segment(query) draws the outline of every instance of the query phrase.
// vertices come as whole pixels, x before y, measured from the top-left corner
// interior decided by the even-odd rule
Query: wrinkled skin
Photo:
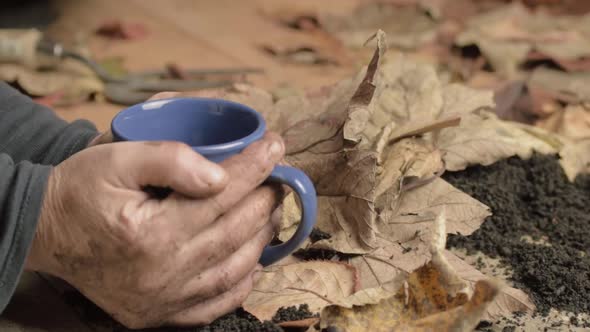
[[[258,261],[262,251],[272,238],[274,230],[271,216],[281,197],[281,188],[261,185],[284,154],[284,146],[280,136],[270,133],[261,140],[252,144],[243,152],[218,165],[207,160],[180,142],[123,142],[110,144],[97,138],[90,146],[53,168],[48,183],[36,235],[27,261],[27,269],[42,272],[64,279],[128,328],[140,328],[164,325],[197,325],[206,324],[241,305],[251,290],[257,272],[261,268]],[[155,198],[142,189],[147,185],[172,188],[173,192],[165,198]]]

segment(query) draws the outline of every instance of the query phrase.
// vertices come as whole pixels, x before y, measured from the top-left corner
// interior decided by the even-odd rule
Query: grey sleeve
[[[28,252],[34,236],[43,201],[45,189],[52,165],[56,165],[78,151],[84,148],[97,133],[93,125],[85,121],[78,121],[70,124],[58,118],[51,110],[35,103],[29,98],[21,94],[3,82],[0,82],[0,313],[4,310],[14,292],[25,263]]]
[[[15,163],[25,160],[35,163],[51,165],[56,165],[78,151],[83,149],[93,137],[99,134],[96,129],[90,121],[80,120],[68,123],[59,118],[48,108],[35,103],[29,98],[11,87],[4,82],[0,82],[0,153],[9,154]]]
[[[36,165],[24,160],[16,165],[7,154],[0,154],[0,312],[3,312],[14,292],[21,274],[23,270],[30,246],[34,237],[37,223],[41,208],[46,184],[52,166]]]

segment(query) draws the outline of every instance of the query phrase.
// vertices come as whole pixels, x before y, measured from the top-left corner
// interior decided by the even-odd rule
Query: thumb
[[[123,172],[118,172],[121,176],[120,180],[128,187],[139,190],[146,186],[168,187],[176,192],[195,198],[213,195],[223,190],[227,184],[229,176],[221,166],[208,160],[185,144],[177,142],[166,142],[124,142],[111,145],[117,149],[116,167],[122,167]]]

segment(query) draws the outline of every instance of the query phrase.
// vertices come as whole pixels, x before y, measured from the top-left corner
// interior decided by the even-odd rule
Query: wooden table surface
[[[260,67],[265,70],[265,74],[251,78],[258,87],[271,88],[284,84],[299,88],[312,88],[330,84],[350,75],[358,69],[353,66],[319,66],[286,64],[261,51],[260,45],[305,40],[305,33],[283,27],[262,15],[262,9],[283,6],[293,0],[152,0],[148,1],[142,0],[59,0],[60,17],[48,31],[66,43],[84,36],[92,36],[92,32],[103,21],[114,18],[144,24],[150,32],[144,39],[129,41],[109,40],[93,36],[88,41],[93,56],[99,59],[114,56],[124,57],[126,68],[131,71],[163,68],[166,63],[174,62],[187,68]],[[71,307],[65,304],[59,293],[37,274],[25,273],[16,293],[4,315],[0,319],[0,331],[6,332],[75,331],[82,332],[94,330],[82,321]],[[121,106],[107,103],[90,102],[74,106],[56,109],[57,114],[69,121],[81,118],[92,120],[101,131],[107,129],[113,116],[120,110]],[[349,10],[358,0],[321,0],[321,6],[332,6],[336,12]],[[294,6],[307,7],[319,5],[317,0],[298,0]]]
[[[93,56],[99,59],[116,56],[124,57],[126,70],[135,71],[164,68],[165,63],[174,62],[186,68],[257,67],[264,69],[264,75],[249,75],[249,80],[259,87],[271,88],[286,84],[298,88],[313,88],[333,83],[354,73],[358,68],[351,66],[289,64],[279,60],[261,50],[261,45],[284,45],[292,40],[294,44],[303,43],[310,38],[309,34],[282,26],[263,15],[264,9],[283,8],[289,0],[152,0],[148,1],[136,0],[119,1],[115,0],[93,1],[60,0],[61,17],[50,30],[53,35],[66,42],[85,36],[92,36],[92,31],[102,22],[108,19],[117,18],[144,24],[149,31],[149,36],[138,40],[124,41],[93,37],[88,42]],[[105,103],[87,103],[55,110],[68,121],[80,118],[90,119],[102,130],[108,128],[111,119],[122,107]],[[349,9],[359,0],[324,0],[321,6],[331,6],[342,12]],[[299,7],[313,7],[316,1],[305,0],[296,2]]]

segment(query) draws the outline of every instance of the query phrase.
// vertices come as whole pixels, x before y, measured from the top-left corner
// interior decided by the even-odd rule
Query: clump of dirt
[[[324,249],[311,248],[309,249],[298,249],[292,254],[297,258],[308,261],[315,260],[342,260],[342,254],[332,250]]]
[[[211,324],[207,326],[192,329],[191,332],[219,332],[223,331],[240,332],[250,331],[273,332],[283,332],[282,328],[272,322],[268,321],[262,322],[250,314],[241,309],[240,309],[235,312],[224,316],[218,319]]]
[[[486,166],[474,166],[460,172],[447,173],[443,177],[452,184],[490,207],[493,213],[471,236],[450,235],[447,243],[448,247],[465,248],[468,253],[482,252],[490,257],[500,257],[502,263],[509,265],[515,286],[526,291],[534,301],[540,314],[547,315],[552,307],[577,314],[590,312],[590,175],[579,176],[573,184],[569,182],[559,164],[556,156],[534,155],[529,161],[514,157]],[[590,327],[590,321],[573,320],[579,325]]]
[[[270,321],[266,321],[262,322],[252,315],[242,309],[240,309],[219,318],[209,325],[200,327],[188,327],[184,328],[172,327],[165,327],[135,330],[128,329],[114,320],[102,310],[78,292],[72,291],[64,294],[64,300],[78,312],[85,323],[98,329],[116,332],[244,332],[248,331],[273,332],[281,332],[285,331],[281,327]],[[291,315],[298,316],[303,316],[306,314],[304,306],[304,312],[299,314],[296,310],[292,311]]]
[[[299,249],[294,252],[293,256],[303,260],[339,260],[342,258],[338,252],[332,250],[311,248],[312,249]],[[318,228],[313,228],[313,229],[310,235],[311,244],[322,240],[331,238],[331,234],[323,231]]]
[[[279,308],[272,320],[274,323],[278,323],[288,321],[294,321],[301,320],[309,318],[317,317],[318,315],[311,312],[309,308],[308,304],[302,304],[298,306],[300,307],[295,306],[283,307]]]
[[[329,239],[331,238],[331,234],[328,233],[323,231],[318,228],[313,228],[311,233],[310,236],[310,241],[313,243],[320,241],[320,240]]]

